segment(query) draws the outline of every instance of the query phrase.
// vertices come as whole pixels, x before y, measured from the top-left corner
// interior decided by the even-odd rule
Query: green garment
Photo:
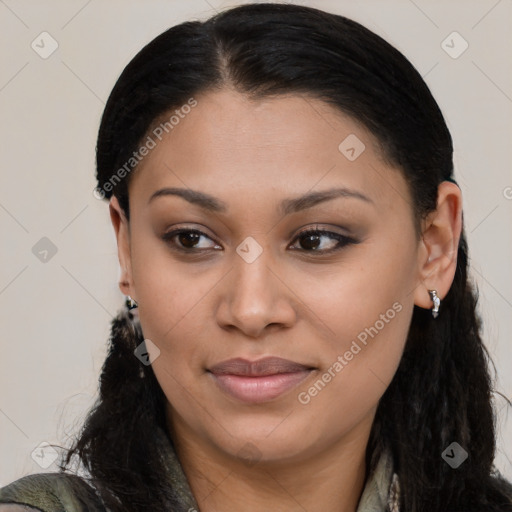
[[[0,504],[11,503],[28,505],[44,512],[108,512],[90,485],[81,477],[68,473],[55,473],[32,474],[21,478],[0,489]],[[397,502],[398,496],[398,481],[392,470],[391,459],[388,454],[384,454],[379,460],[373,472],[369,475],[356,512],[398,512]],[[166,465],[167,477],[170,487],[174,489],[179,502],[179,508],[171,512],[191,512],[200,510],[198,505],[192,493],[182,467],[171,443],[165,432],[157,427],[155,439],[160,446]]]

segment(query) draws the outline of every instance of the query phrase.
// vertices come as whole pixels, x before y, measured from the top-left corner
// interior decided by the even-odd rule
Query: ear
[[[417,306],[427,309],[431,309],[433,304],[427,290],[436,290],[441,302],[447,294],[453,281],[456,269],[458,248],[462,227],[462,197],[460,188],[455,183],[444,181],[439,184],[436,210],[430,213],[422,224],[422,235],[418,255],[418,277],[419,283],[414,292],[414,302]]]
[[[130,234],[129,223],[115,195],[113,195],[110,200],[109,206],[110,216],[114,229],[117,241],[118,251],[118,256],[121,269],[121,275],[119,285],[121,292],[125,295],[130,295],[136,301],[134,294],[134,290],[132,276],[130,245]]]

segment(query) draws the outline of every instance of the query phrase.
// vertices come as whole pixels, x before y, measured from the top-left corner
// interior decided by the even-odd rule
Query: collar
[[[399,512],[399,498],[400,490],[398,476],[393,470],[392,456],[389,450],[384,450],[377,462],[373,470],[368,477],[357,507],[356,512]]]

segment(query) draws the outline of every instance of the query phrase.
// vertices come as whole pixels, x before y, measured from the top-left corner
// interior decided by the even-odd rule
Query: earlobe
[[[131,266],[130,243],[130,236],[129,225],[123,210],[119,204],[117,197],[113,195],[110,200],[109,207],[110,216],[117,242],[118,252],[118,256],[121,270],[120,277],[119,286],[122,293],[127,296],[132,296],[135,300],[135,295],[133,287]]]
[[[462,198],[460,189],[454,182],[442,181],[438,188],[438,197],[436,210],[432,212],[428,216],[423,224],[423,230],[418,253],[418,284],[414,293],[414,303],[418,306],[429,310],[434,306],[429,290],[436,290],[438,298],[443,300],[450,288],[456,271],[458,247],[462,229]]]

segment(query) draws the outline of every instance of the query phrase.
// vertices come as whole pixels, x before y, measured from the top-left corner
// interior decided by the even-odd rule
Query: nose
[[[271,258],[267,257],[268,251],[264,251],[255,261],[249,262],[235,254],[234,267],[226,278],[222,290],[221,302],[217,310],[217,323],[225,329],[232,330],[237,329],[248,337],[255,338],[262,337],[268,330],[288,327],[292,326],[296,320],[296,311],[294,307],[294,294],[282,274]]]

